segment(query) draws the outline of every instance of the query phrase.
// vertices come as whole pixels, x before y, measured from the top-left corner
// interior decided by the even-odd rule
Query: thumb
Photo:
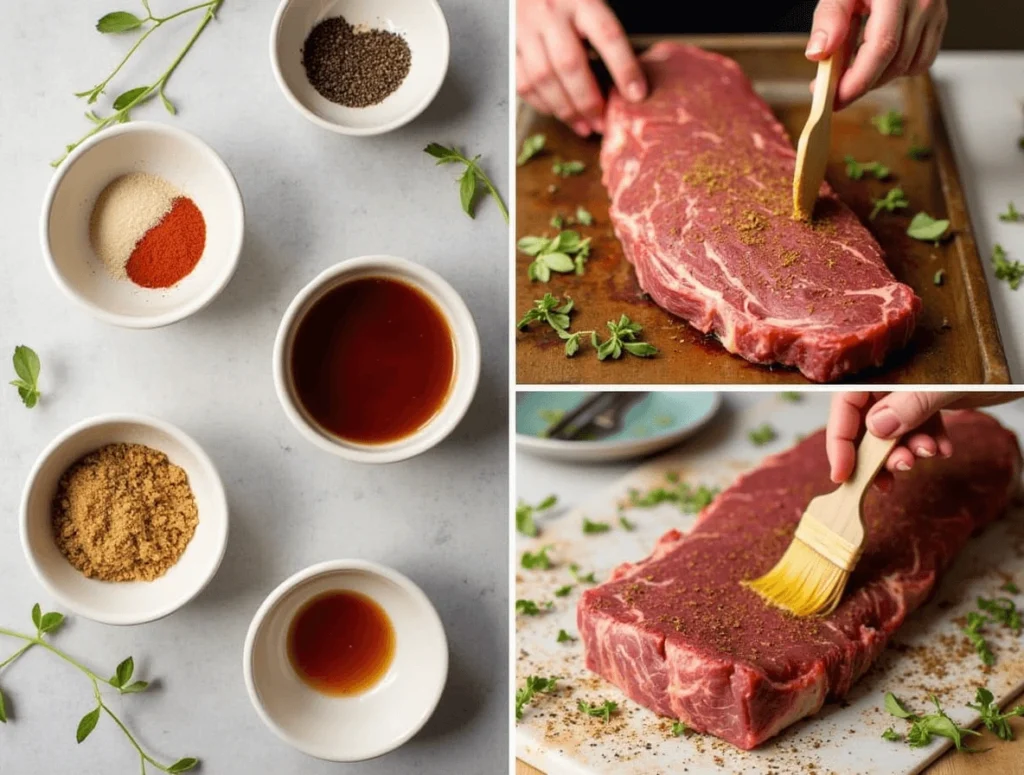
[[[850,32],[852,21],[858,0],[821,0],[815,10],[810,37],[804,55],[812,61],[821,61],[836,53],[845,42]]]
[[[908,392],[893,392],[878,401],[869,411],[865,420],[868,430],[879,438],[893,438],[901,436],[919,427],[940,410],[961,398],[962,394],[940,391],[912,391]]]

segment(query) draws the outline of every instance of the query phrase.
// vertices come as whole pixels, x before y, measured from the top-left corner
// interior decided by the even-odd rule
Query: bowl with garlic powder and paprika
[[[224,488],[213,462],[192,438],[171,424],[152,418],[133,415],[108,415],[85,420],[62,433],[43,451],[29,475],[21,501],[21,540],[29,564],[47,592],[76,613],[99,622],[122,625],[143,623],[166,616],[192,600],[215,575],[225,552],[228,530],[228,512]]]
[[[238,185],[224,161],[202,140],[180,129],[151,122],[133,122],[106,130],[76,148],[58,168],[45,198],[41,221],[41,242],[48,269],[61,290],[104,322],[131,328],[152,328],[167,325],[189,316],[210,303],[232,278],[241,252],[244,229],[244,208]]]

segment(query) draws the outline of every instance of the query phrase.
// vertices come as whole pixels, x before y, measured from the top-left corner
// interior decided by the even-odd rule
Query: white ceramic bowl
[[[318,446],[341,457],[364,463],[389,463],[407,459],[432,448],[451,433],[466,413],[476,392],[480,373],[480,343],[475,323],[468,308],[455,290],[437,273],[411,261],[389,256],[367,256],[347,260],[327,269],[301,290],[286,310],[275,340],[273,370],[277,394],[287,416],[303,436]],[[411,284],[431,298],[443,314],[453,335],[455,348],[454,381],[445,403],[435,416],[410,436],[385,444],[361,444],[341,439],[322,430],[308,415],[295,396],[290,364],[295,332],[307,310],[327,292],[347,282],[366,277],[390,277]]]
[[[179,321],[206,306],[227,285],[236,268],[243,242],[244,210],[241,195],[233,175],[218,154],[197,137],[177,128],[150,122],[133,122],[107,129],[79,146],[59,167],[50,184],[42,210],[40,232],[43,256],[54,281],[67,295],[106,323],[132,328],[153,328]],[[170,289],[145,289],[130,281],[113,279],[92,249],[89,240],[89,222],[94,202],[105,187],[115,178],[133,172],[147,172],[164,178],[193,200],[203,214],[206,224],[206,243],[202,257],[191,273]]]
[[[448,669],[448,643],[438,614],[422,590],[405,576],[389,568],[361,560],[337,560],[312,566],[285,580],[260,606],[249,628],[243,651],[243,673],[250,698],[262,721],[285,742],[311,756],[334,761],[357,761],[377,757],[402,745],[420,730],[435,710],[444,688]],[[287,633],[293,617],[308,600],[330,590],[353,590],[367,595],[385,610],[395,629],[395,653],[391,665],[379,682],[365,693],[351,697],[331,697],[319,693],[302,681],[291,666],[287,651]]]
[[[228,509],[222,482],[211,460],[193,439],[176,427],[156,419],[133,415],[108,415],[88,419],[67,429],[45,448],[30,472],[21,501],[21,540],[28,563],[46,590],[64,606],[79,615],[107,624],[124,625],[144,623],[169,615],[198,595],[215,575],[225,552],[228,529]],[[162,576],[150,582],[105,582],[88,578],[71,566],[54,543],[51,527],[51,505],[60,477],[76,460],[108,443],[138,443],[164,452],[172,462],[185,470],[196,500],[199,520],[195,533],[178,562]]]
[[[440,89],[448,68],[450,49],[449,31],[444,15],[436,0],[283,0],[274,18],[270,39],[270,57],[275,78],[288,101],[307,119],[321,127],[347,135],[376,135],[393,130],[413,120],[430,104]],[[322,19],[341,15],[352,25],[386,30],[403,35],[411,50],[410,72],[399,88],[379,104],[363,108],[349,108],[334,103],[321,96],[308,81],[302,61],[302,49],[308,34]]]

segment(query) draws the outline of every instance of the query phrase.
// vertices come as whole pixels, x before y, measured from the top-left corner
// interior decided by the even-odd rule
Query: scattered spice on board
[[[178,561],[191,539],[198,523],[198,509],[185,471],[172,463],[164,453],[143,445],[118,443],[104,446],[77,461],[61,476],[52,505],[52,530],[57,547],[73,567],[88,577],[106,581],[151,581],[161,576]]]
[[[411,51],[405,38],[399,34],[379,29],[358,30],[340,16],[325,19],[315,26],[306,39],[303,48],[303,63],[308,81],[320,95],[334,103],[347,107],[361,108],[380,104],[403,83],[411,68]]]
[[[114,279],[128,279],[140,286],[153,289],[169,288],[188,276],[198,263],[205,249],[206,235],[205,219],[196,204],[164,179],[147,173],[131,173],[117,178],[105,187],[95,203],[90,220],[90,242],[94,250]]]

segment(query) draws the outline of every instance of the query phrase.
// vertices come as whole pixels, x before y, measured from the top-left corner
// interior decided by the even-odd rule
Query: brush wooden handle
[[[836,89],[842,69],[843,54],[838,52],[827,59],[819,62],[809,116],[798,142],[797,155],[793,186],[794,217],[805,221],[811,217],[820,187],[823,182],[829,150],[831,117]]]
[[[862,543],[863,531],[861,520],[861,505],[869,487],[899,439],[880,439],[866,430],[857,450],[855,467],[851,477],[829,496],[830,506],[834,508],[835,517],[830,525],[833,531],[849,539],[859,535]]]

